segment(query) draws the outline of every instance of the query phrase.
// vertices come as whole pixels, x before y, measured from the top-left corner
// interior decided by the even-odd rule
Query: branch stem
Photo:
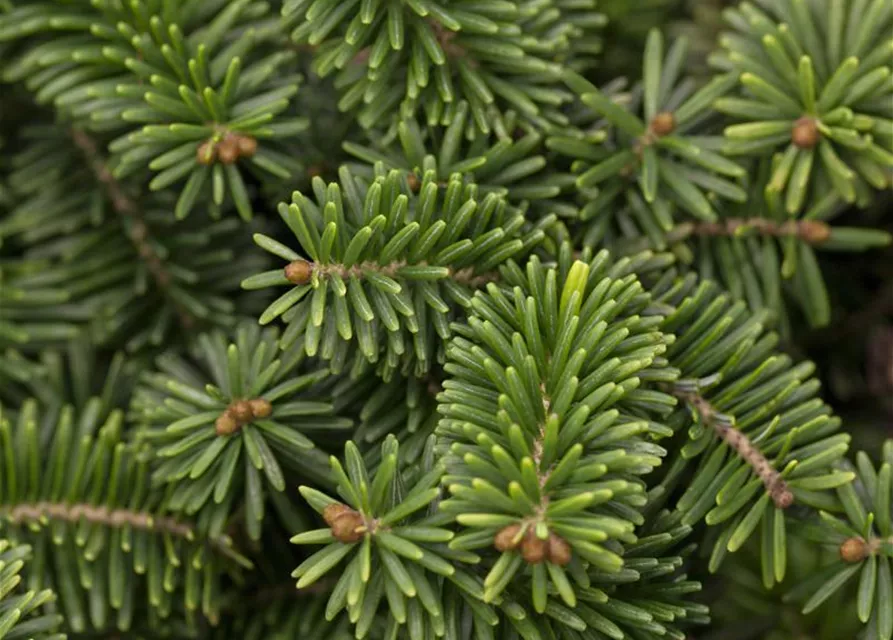
[[[172,277],[163,260],[151,241],[149,229],[137,204],[126,192],[121,184],[108,168],[106,162],[93,139],[81,130],[73,129],[71,133],[74,143],[85,157],[95,177],[104,189],[114,211],[129,224],[124,225],[126,234],[161,292],[166,292],[171,285]],[[194,325],[195,319],[188,311],[171,299],[171,303],[175,306],[181,324],[185,329]]]
[[[170,517],[157,517],[145,512],[122,509],[111,509],[105,506],[77,503],[71,504],[42,501],[34,503],[19,504],[5,511],[0,511],[12,524],[39,523],[48,519],[65,521],[75,523],[84,520],[91,523],[117,528],[127,525],[134,529],[167,533],[172,536],[191,541],[195,539],[195,533],[191,526]]]
[[[754,217],[752,218],[730,218],[715,222],[701,222],[693,223],[689,222],[678,225],[670,234],[677,241],[693,236],[712,237],[734,237],[751,234],[774,237],[796,237],[809,244],[820,245],[828,240],[830,236],[830,227],[822,221],[810,220],[788,220],[780,223],[769,219]]]
[[[686,390],[674,389],[672,394],[689,404],[699,415],[703,423],[709,425],[721,439],[729,445],[745,463],[753,469],[764,485],[776,507],[782,509],[788,508],[794,502],[794,496],[784,479],[762,452],[755,446],[748,436],[734,426],[733,422],[720,418],[721,414],[704,398],[698,393]]]
[[[337,263],[328,263],[324,264],[307,262],[301,258],[288,264],[285,268],[286,279],[295,284],[306,284],[310,281],[313,274],[323,277],[335,275],[345,280],[352,278],[360,279],[370,272],[392,278],[400,277],[399,270],[409,266],[420,267],[428,266],[425,261],[412,265],[404,261],[396,261],[383,265],[372,261],[368,261],[348,266]],[[490,282],[498,280],[498,274],[494,273],[475,275],[473,267],[468,267],[457,269],[446,267],[448,271],[447,277],[460,284],[474,288],[478,288]]]

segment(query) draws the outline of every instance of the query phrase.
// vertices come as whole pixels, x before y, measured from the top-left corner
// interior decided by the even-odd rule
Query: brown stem
[[[543,488],[551,473],[551,469],[543,470],[541,469],[545,432],[545,425],[541,425],[539,433],[533,444],[533,460],[537,470],[540,487]],[[547,420],[551,406],[551,401],[546,391],[544,383],[540,387],[544,412]],[[542,507],[544,511],[548,503],[548,497],[544,495]]]
[[[704,398],[699,393],[674,389],[673,394],[678,398],[686,402],[697,411],[703,423],[712,427],[719,437],[729,445],[756,473],[761,480],[774,503],[776,507],[784,509],[790,506],[794,500],[793,494],[779,472],[775,470],[770,462],[745,434],[726,421],[718,419],[719,412]]]
[[[84,132],[74,128],[71,133],[74,143],[86,158],[91,169],[99,183],[103,186],[114,211],[130,224],[125,225],[127,235],[139,255],[144,261],[149,272],[161,292],[168,291],[173,278],[150,240],[149,230],[143,218],[142,213],[135,201],[130,197],[108,168],[105,161],[94,140]],[[172,301],[176,309],[181,324],[185,329],[194,326],[195,318],[182,307]]]
[[[352,277],[361,278],[368,272],[374,272],[392,278],[397,277],[400,269],[409,266],[428,266],[424,261],[414,265],[409,265],[404,261],[397,261],[384,265],[368,261],[348,267],[341,264],[333,263],[326,264],[312,263],[299,259],[290,263],[285,268],[285,276],[290,282],[300,285],[309,283],[313,274],[324,277],[332,275],[336,275],[344,279],[348,279]],[[448,277],[461,284],[476,288],[497,280],[499,276],[495,273],[475,275],[472,267],[458,269],[448,268]]]
[[[12,524],[39,523],[47,519],[61,520],[74,523],[84,520],[91,523],[117,528],[127,525],[134,529],[164,533],[190,541],[195,540],[195,533],[192,527],[171,517],[157,517],[145,512],[122,509],[111,509],[105,506],[78,503],[72,504],[41,501],[34,503],[20,504],[8,509],[0,511]],[[221,539],[211,543],[219,546],[225,544]]]
[[[691,235],[713,237],[733,237],[751,232],[759,235],[777,237],[796,237],[810,244],[819,245],[827,241],[830,236],[830,227],[822,221],[806,220],[790,220],[780,223],[763,218],[732,218],[713,223],[708,222],[686,223],[677,226],[673,233],[680,240]]]

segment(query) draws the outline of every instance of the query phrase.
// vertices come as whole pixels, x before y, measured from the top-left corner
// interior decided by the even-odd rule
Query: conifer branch
[[[78,129],[72,129],[71,135],[75,144],[85,157],[96,179],[103,187],[114,211],[127,222],[125,226],[126,234],[161,292],[166,292],[171,285],[172,277],[163,260],[154,247],[150,239],[149,229],[137,204],[126,192],[121,184],[110,171],[95,142],[89,135]],[[181,325],[185,330],[195,325],[195,318],[181,305],[171,298],[171,302],[176,310]]]
[[[741,459],[753,469],[764,485],[776,507],[782,509],[788,508],[794,502],[794,496],[784,479],[762,452],[755,446],[748,436],[734,426],[733,421],[719,412],[702,396],[697,392],[675,388],[671,391],[676,397],[684,401],[698,413],[702,422],[714,429],[717,435],[733,449]]]
[[[787,605],[802,599],[805,616],[824,604],[854,611],[835,635],[893,640],[893,439],[847,463],[852,434],[823,398],[817,370],[838,360],[803,361],[803,323],[819,327],[844,314],[823,278],[825,255],[891,246],[890,232],[836,220],[879,201],[893,181],[893,15],[888,0],[736,0],[722,12],[729,25],[705,68],[690,76],[692,56],[705,59],[703,36],[664,39],[665,11],[613,7],[605,62],[598,0],[280,0],[0,1],[0,82],[17,86],[0,100],[0,255],[0,514],[0,626],[0,639],[127,638],[144,636],[333,638],[522,636],[527,640],[596,636],[693,638],[695,624],[723,637],[750,603],[794,635],[814,630]],[[838,332],[865,331],[893,307],[884,266],[870,270],[883,295]],[[280,584],[285,532],[300,549],[290,585]],[[615,74],[632,30],[643,46],[632,74]],[[887,375],[878,359],[863,378],[870,395],[885,397]],[[723,606],[711,607],[696,595],[707,572]],[[833,553],[837,562],[812,563],[808,542]],[[101,374],[81,347],[96,345]],[[779,588],[795,577],[799,585],[782,598]],[[47,110],[32,129],[32,104]],[[269,213],[249,226],[256,207]]]

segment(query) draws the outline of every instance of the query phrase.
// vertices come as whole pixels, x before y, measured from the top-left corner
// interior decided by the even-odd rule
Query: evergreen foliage
[[[341,172],[340,182],[327,185],[317,177],[312,184],[317,204],[295,191],[292,204],[279,206],[279,213],[298,241],[301,254],[264,235],[254,235],[259,246],[290,263],[284,268],[258,274],[242,282],[245,289],[287,284],[295,285],[266,308],[259,321],[264,325],[281,315],[290,324],[281,341],[284,347],[301,338],[308,356],[320,355],[337,373],[343,370],[352,352],[372,363],[382,361],[383,378],[396,369],[425,373],[441,356],[441,341],[450,338],[451,303],[465,308],[469,303],[470,292],[492,278],[492,271],[507,259],[530,250],[544,236],[541,229],[524,230],[524,215],[507,207],[504,199],[494,193],[479,196],[475,184],[466,184],[460,174],[453,174],[443,186],[432,171],[412,182],[396,170],[380,170],[369,184],[360,183],[346,170]],[[349,351],[356,339],[356,352]]]
[[[21,592],[22,578],[20,573],[31,555],[31,548],[23,545],[14,545],[5,539],[0,542],[0,585],[4,585],[0,591],[0,638],[12,640],[16,638],[33,638],[37,640],[60,640],[66,636],[53,632],[62,622],[62,616],[50,614],[42,614],[42,608],[54,599],[54,593],[48,589],[38,592],[32,590]]]
[[[893,181],[893,6],[886,0],[180,0],[0,0],[0,639],[494,640],[893,639],[893,444],[866,394],[855,413],[840,388],[893,396],[893,340],[873,342],[871,363],[849,346],[892,333],[890,189]]]
[[[212,620],[218,618],[218,582],[227,565],[251,567],[250,562],[232,549],[232,543],[226,535],[200,536],[194,527],[169,515],[164,495],[151,489],[149,481],[149,459],[137,448],[122,442],[123,413],[118,409],[102,422],[93,413],[80,416],[68,406],[49,430],[41,429],[36,403],[27,402],[13,424],[4,414],[0,429],[3,445],[5,478],[0,503],[7,537],[31,545],[35,555],[28,583],[38,589],[48,588],[57,592],[67,628],[75,632],[113,627],[128,631],[138,611],[144,610],[150,620],[167,617],[174,607],[190,612],[199,611]]]

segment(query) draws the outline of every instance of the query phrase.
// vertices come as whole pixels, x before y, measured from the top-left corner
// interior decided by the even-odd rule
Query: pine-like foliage
[[[12,639],[17,638],[32,638],[36,640],[61,640],[66,637],[62,634],[57,634],[53,631],[61,624],[62,616],[42,613],[42,607],[55,598],[53,592],[47,589],[39,592],[33,590],[21,591],[22,577],[20,573],[31,555],[31,548],[23,545],[14,545],[5,539],[0,541],[0,612],[0,638]]]
[[[342,172],[340,183],[325,185],[320,178],[313,181],[317,204],[296,191],[291,205],[280,205],[279,214],[297,238],[301,254],[264,235],[255,235],[256,244],[290,263],[283,269],[267,272],[243,281],[244,288],[294,284],[290,291],[273,302],[259,318],[264,325],[281,315],[290,324],[281,341],[284,347],[301,338],[306,354],[329,360],[336,373],[344,369],[349,356],[356,352],[372,364],[381,360],[384,378],[395,368],[422,374],[442,358],[442,341],[449,338],[453,306],[468,307],[471,292],[493,278],[495,269],[506,260],[530,250],[543,237],[542,229],[525,229],[524,215],[507,207],[505,200],[494,192],[479,196],[476,184],[466,184],[460,174],[454,174],[441,186],[432,170],[411,182],[395,170],[381,171],[369,184],[360,183],[347,171]]]
[[[893,640],[893,441],[862,423],[890,424],[852,389],[893,394],[893,340],[873,342],[863,381],[860,339],[890,334],[893,150],[893,5],[885,0],[0,0],[0,640],[232,640]]]

